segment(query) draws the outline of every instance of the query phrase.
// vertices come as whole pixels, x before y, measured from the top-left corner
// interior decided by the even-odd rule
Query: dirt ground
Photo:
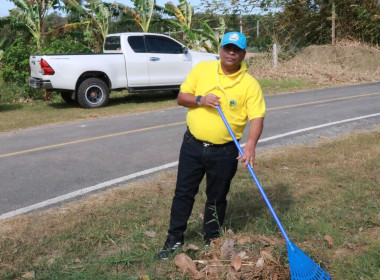
[[[279,59],[277,69],[274,69],[271,55],[251,58],[249,69],[249,73],[257,78],[284,79],[301,79],[319,86],[333,86],[363,83],[380,81],[380,48],[372,47],[356,42],[346,41],[342,41],[334,45],[323,45],[319,46],[313,45],[306,48],[301,51],[291,59],[285,60]]]

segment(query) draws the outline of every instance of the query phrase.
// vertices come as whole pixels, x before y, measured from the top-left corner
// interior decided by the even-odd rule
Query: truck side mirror
[[[187,54],[189,50],[188,48],[184,46],[182,49],[184,54]]]

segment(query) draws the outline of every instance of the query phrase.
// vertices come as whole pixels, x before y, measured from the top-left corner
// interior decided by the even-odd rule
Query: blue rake
[[[309,257],[290,240],[281,223],[271,204],[266,195],[260,183],[251,166],[252,165],[247,165],[248,169],[254,180],[270,211],[282,233],[286,241],[288,254],[289,263],[291,278],[293,280],[330,280],[331,276],[326,272]],[[218,105],[217,109],[225,124],[240,154],[243,155],[243,152],[221,109]]]

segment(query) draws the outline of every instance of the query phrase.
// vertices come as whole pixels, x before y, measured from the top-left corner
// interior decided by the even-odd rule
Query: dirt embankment
[[[329,86],[351,84],[380,81],[380,48],[371,47],[355,42],[341,42],[335,45],[310,46],[304,49],[291,59],[279,61],[277,69],[273,69],[272,57],[269,55],[262,58],[254,58],[250,65],[249,70],[250,74],[257,78],[284,79],[302,79],[308,82],[323,86]]]

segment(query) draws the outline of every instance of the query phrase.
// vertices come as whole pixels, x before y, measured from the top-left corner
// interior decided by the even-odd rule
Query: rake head
[[[288,255],[291,277],[292,280],[330,280],[332,277],[319,266],[309,257],[300,249],[293,243],[289,239],[287,242]]]

